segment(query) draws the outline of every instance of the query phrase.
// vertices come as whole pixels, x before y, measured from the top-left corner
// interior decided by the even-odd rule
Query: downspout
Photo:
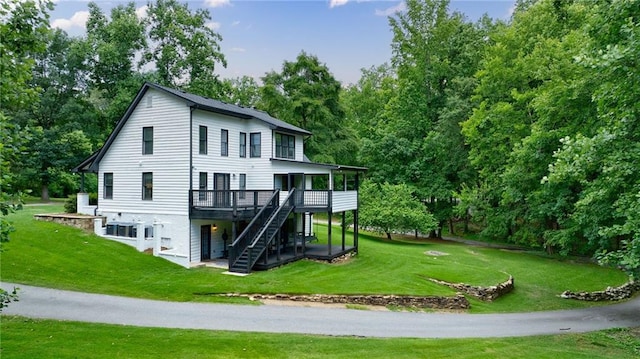
[[[191,201],[189,200],[192,196],[193,182],[193,154],[192,156],[193,148],[193,113],[195,109],[193,106],[190,106],[190,119],[189,142],[189,186],[188,201],[189,199],[188,208],[189,213],[190,211]],[[193,261],[192,260],[192,240],[191,219],[189,215],[189,217],[189,262]]]

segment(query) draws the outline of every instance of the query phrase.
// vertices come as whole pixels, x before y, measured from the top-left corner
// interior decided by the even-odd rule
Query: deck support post
[[[328,255],[331,256],[332,254],[332,224],[331,226],[332,220],[332,213],[330,210],[328,213]]]
[[[346,211],[343,211],[342,214],[342,251],[345,251],[345,246],[346,228]]]
[[[302,235],[303,233],[302,239],[303,237],[302,244],[302,254],[305,254],[306,252],[306,213],[303,212],[302,215]],[[295,232],[294,234],[294,244],[295,242]]]

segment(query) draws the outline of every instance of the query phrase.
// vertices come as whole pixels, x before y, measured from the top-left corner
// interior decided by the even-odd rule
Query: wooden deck
[[[277,267],[289,263],[306,258],[326,261],[330,261],[355,250],[355,247],[351,246],[345,246],[344,251],[341,245],[333,245],[330,252],[327,244],[306,244],[304,253],[302,253],[302,248],[300,245],[296,254],[291,246],[288,247],[280,253],[280,259],[279,261],[276,252],[270,252],[267,258],[267,263],[262,259],[255,263],[253,270],[265,270]]]

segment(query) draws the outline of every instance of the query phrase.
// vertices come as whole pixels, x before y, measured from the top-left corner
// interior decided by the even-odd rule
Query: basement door
[[[201,225],[201,261],[210,260],[211,258],[211,225]]]

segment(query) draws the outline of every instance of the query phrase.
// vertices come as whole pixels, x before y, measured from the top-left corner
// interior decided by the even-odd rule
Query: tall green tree
[[[173,87],[184,87],[202,95],[202,90],[212,84],[220,85],[215,69],[218,64],[226,68],[226,59],[220,49],[221,35],[211,28],[208,23],[211,19],[210,11],[201,9],[191,11],[186,3],[182,3],[175,0],[159,0],[148,3],[147,17],[145,23],[148,29],[147,36],[150,46],[144,53],[142,64],[150,63],[154,65],[161,84]]]
[[[469,115],[471,110],[470,94],[474,87],[474,74],[479,65],[483,49],[486,44],[485,38],[492,22],[485,19],[477,24],[469,23],[460,13],[451,13],[448,8],[449,2],[445,0],[423,1],[411,0],[406,2],[407,10],[390,17],[389,22],[393,33],[392,50],[392,64],[397,77],[397,90],[385,107],[384,121],[375,130],[375,134],[371,138],[363,140],[363,158],[368,159],[365,163],[371,170],[371,176],[377,180],[411,184],[419,197],[426,203],[439,222],[440,227],[453,217],[453,193],[473,175],[467,163],[467,149],[459,129],[459,123]]]
[[[146,23],[137,17],[135,5],[132,1],[125,5],[119,5],[111,9],[110,16],[106,16],[96,2],[89,2],[89,17],[87,23],[87,35],[83,46],[80,50],[85,52],[87,56],[89,87],[85,90],[89,94],[88,102],[99,111],[94,116],[93,122],[99,126],[100,138],[105,138],[111,131],[128,106],[130,101],[142,84],[144,80],[139,72],[135,57],[148,50],[148,40],[146,32]]]
[[[637,60],[640,56],[640,19],[636,2],[620,1],[597,1],[590,5],[590,14],[584,27],[591,40],[582,44],[584,51],[577,61],[590,71],[597,84],[594,88],[593,96],[597,109],[597,127],[595,133],[590,134],[577,132],[562,139],[562,147],[555,153],[549,176],[543,180],[549,202],[562,207],[565,212],[558,219],[558,229],[546,233],[545,240],[566,250],[571,250],[578,246],[587,248],[589,253],[598,252],[598,257],[604,262],[619,265],[637,279],[640,275],[640,106],[640,68]]]
[[[261,100],[257,106],[272,115],[309,131],[314,135],[305,140],[305,154],[311,159],[318,162],[333,163],[355,163],[355,154],[357,150],[357,143],[353,129],[344,121],[345,113],[340,102],[341,84],[333,76],[325,65],[321,63],[317,57],[301,52],[293,62],[285,61],[280,73],[272,71],[263,77],[263,86],[261,90]]]
[[[9,240],[10,233],[14,230],[11,223],[5,217],[10,213],[20,209],[22,204],[21,194],[13,188],[14,177],[12,172],[20,166],[16,161],[19,152],[23,150],[22,146],[23,134],[21,130],[9,116],[17,111],[29,106],[36,96],[37,89],[30,88],[29,83],[32,75],[31,71],[35,61],[33,55],[44,51],[45,45],[43,39],[49,30],[49,12],[52,8],[52,4],[47,1],[6,1],[0,7],[0,162],[0,252],[3,243]],[[11,294],[0,288],[0,310],[10,302],[16,299],[16,289]]]
[[[593,133],[595,108],[591,100],[594,79],[589,70],[573,61],[588,40],[582,29],[582,21],[588,14],[588,6],[583,2],[563,2],[542,0],[532,4],[522,4],[509,25],[499,26],[490,36],[492,43],[485,53],[482,67],[477,74],[478,85],[474,95],[480,101],[469,119],[463,123],[463,132],[470,147],[470,161],[478,171],[479,179],[474,192],[483,203],[474,208],[475,217],[484,220],[483,236],[539,246],[544,245],[543,232],[557,226],[558,208],[553,208],[540,196],[541,186],[540,181],[548,172],[548,167],[562,137],[578,132]]]

